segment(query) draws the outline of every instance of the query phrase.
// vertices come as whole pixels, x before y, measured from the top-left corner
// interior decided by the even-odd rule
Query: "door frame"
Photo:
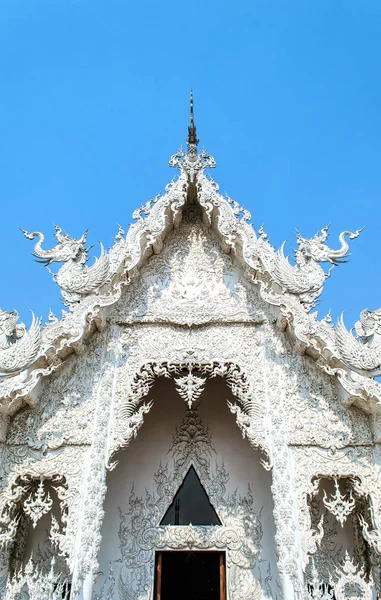
[[[154,600],[162,600],[161,590],[162,584],[162,563],[163,551],[156,551],[155,556],[154,586]],[[206,552],[213,552],[219,554],[219,571],[220,593],[219,600],[226,600],[226,551],[210,550]],[[174,550],[171,552],[188,552],[191,550]]]

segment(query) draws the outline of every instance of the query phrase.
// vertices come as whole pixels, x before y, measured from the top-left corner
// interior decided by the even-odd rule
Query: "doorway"
[[[156,553],[155,580],[155,600],[176,600],[180,597],[184,600],[226,600],[225,552],[211,551],[166,551]]]

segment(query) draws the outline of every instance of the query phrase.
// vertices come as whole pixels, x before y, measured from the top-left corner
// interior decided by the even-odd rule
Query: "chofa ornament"
[[[346,329],[342,314],[336,328],[336,345],[341,359],[352,369],[363,375],[373,377],[381,375],[381,309],[372,312],[365,308],[360,315],[360,319],[354,326],[356,338]]]
[[[88,253],[90,249],[85,247],[87,236],[87,231],[78,239],[69,237],[67,233],[62,233],[62,229],[55,225],[55,237],[58,243],[55,247],[49,250],[43,250],[44,235],[39,232],[29,233],[23,229],[24,236],[31,241],[37,236],[38,240],[34,247],[33,255],[46,267],[55,262],[64,263],[53,277],[54,281],[60,286],[63,299],[68,306],[79,301],[82,296],[95,293],[108,281],[110,274],[109,256],[105,253],[102,243],[100,257],[95,259],[94,263],[91,267],[85,266],[88,259]]]
[[[272,272],[276,280],[284,291],[299,296],[301,302],[310,307],[322,293],[325,280],[329,277],[333,267],[341,263],[348,256],[349,246],[345,238],[354,239],[358,237],[362,229],[355,232],[344,231],[339,236],[341,247],[337,250],[330,249],[326,244],[329,226],[326,226],[312,238],[304,238],[297,232],[298,249],[294,251],[296,266],[292,266],[284,254],[284,243],[276,254]],[[331,263],[332,267],[326,273],[318,263]]]
[[[17,324],[19,316],[17,311],[6,312],[0,309],[0,376],[4,376],[18,373],[27,368],[33,363],[38,354],[41,342],[41,322],[32,312],[32,323],[28,332],[24,324]]]

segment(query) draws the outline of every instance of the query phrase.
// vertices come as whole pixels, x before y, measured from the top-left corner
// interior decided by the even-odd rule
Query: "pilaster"
[[[303,583],[303,575],[299,561],[299,551],[298,530],[296,518],[296,509],[291,459],[287,443],[287,429],[284,405],[284,395],[282,383],[282,371],[277,348],[271,344],[265,351],[265,384],[269,418],[269,436],[272,472],[272,490],[274,505],[274,518],[276,530],[276,541],[278,557],[278,567],[282,588],[283,600],[295,600],[302,597]]]
[[[98,386],[95,417],[91,448],[87,458],[82,495],[81,519],[79,525],[74,564],[73,582],[71,596],[73,600],[79,597],[84,600],[91,600],[93,594],[94,576],[99,570],[97,559],[101,541],[101,530],[104,514],[103,505],[107,489],[106,485],[107,441],[111,410],[115,391],[116,371],[118,356],[117,348],[120,331],[118,326],[113,326],[108,330],[105,343],[101,377]]]

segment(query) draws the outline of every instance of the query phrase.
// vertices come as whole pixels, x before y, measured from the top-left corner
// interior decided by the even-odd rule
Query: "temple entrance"
[[[178,600],[181,596],[181,600],[226,600],[225,553],[212,551],[167,551],[156,553],[155,584],[154,600]]]

